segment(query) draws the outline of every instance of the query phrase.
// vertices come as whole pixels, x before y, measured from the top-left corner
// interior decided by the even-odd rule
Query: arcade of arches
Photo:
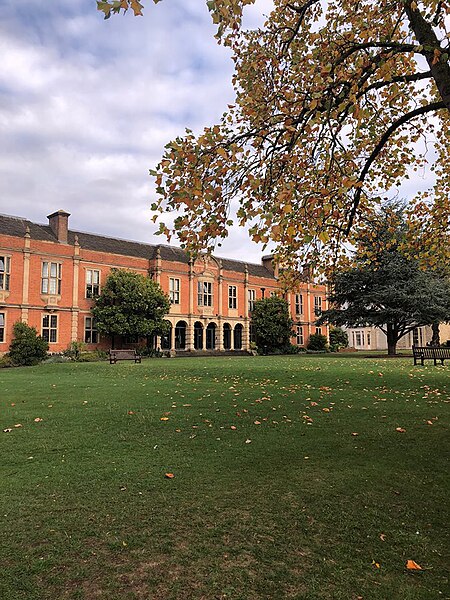
[[[211,320],[209,323],[204,323],[198,320],[193,322],[191,328],[187,322],[183,320],[172,323],[167,320],[170,327],[165,335],[161,336],[157,339],[156,344],[163,350],[194,350],[198,351],[205,350],[238,350],[248,349],[248,343],[244,344],[244,326],[240,323],[234,323],[226,322],[222,324]]]

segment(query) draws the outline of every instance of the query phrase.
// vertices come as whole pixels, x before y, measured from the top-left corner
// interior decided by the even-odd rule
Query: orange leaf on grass
[[[406,429],[399,427],[397,427],[396,430],[397,432],[404,433],[406,432]]]
[[[161,416],[160,421],[167,421],[170,419],[167,417],[162,417]]]
[[[169,479],[173,479],[174,478],[174,474],[172,473],[165,473],[165,478]]]
[[[413,560],[407,560],[406,567],[409,570],[423,570],[421,566]]]

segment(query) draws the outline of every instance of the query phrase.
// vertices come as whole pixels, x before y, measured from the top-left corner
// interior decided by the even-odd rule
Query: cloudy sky
[[[1,0],[0,40],[0,212],[25,217],[42,224],[51,212],[61,208],[71,213],[70,228],[152,243],[166,242],[162,237],[153,235],[156,226],[150,222],[150,204],[154,198],[152,181],[147,171],[160,160],[164,145],[189,127],[196,131],[217,122],[234,95],[231,84],[232,64],[229,53],[214,41],[215,30],[203,0],[166,0],[156,6],[147,1],[145,17],[117,16],[105,21],[97,10],[95,0]],[[249,241],[245,230],[235,230],[216,254],[253,261],[260,261],[261,248]],[[270,0],[259,0],[256,7],[248,10],[247,23],[256,25],[268,11]]]
[[[70,225],[72,229],[153,243],[166,243],[165,239],[154,235],[155,226],[150,220],[150,204],[155,198],[148,170],[158,163],[165,144],[189,127],[198,133],[206,125],[215,124],[234,96],[231,84],[232,64],[228,51],[214,41],[215,30],[203,0],[165,0],[156,6],[148,0],[144,17],[135,18],[131,13],[103,20],[94,0],[0,0],[0,212],[26,217],[36,222],[46,222],[47,215],[61,208],[71,213]],[[263,248],[250,242],[245,231],[236,228],[218,251],[218,255],[259,262]],[[257,0],[256,6],[247,8],[246,25],[254,26],[262,22],[262,15],[270,13],[271,0]],[[399,196],[407,197],[429,185],[429,173],[421,172],[404,184]]]

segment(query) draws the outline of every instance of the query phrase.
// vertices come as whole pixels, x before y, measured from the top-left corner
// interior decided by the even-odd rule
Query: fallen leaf
[[[406,567],[409,570],[423,570],[421,566],[413,560],[407,560]]]
[[[236,430],[237,429],[236,426],[231,426],[230,429],[232,430]]]
[[[322,409],[324,413],[325,412],[330,412],[330,409],[326,407]]]
[[[34,419],[34,422],[40,422],[44,419],[38,417]]]
[[[247,444],[249,444],[253,441],[251,439],[247,439],[245,442]]]
[[[433,421],[429,420],[428,420],[425,422],[429,425],[433,425]]]
[[[380,564],[374,560],[372,560],[372,565],[373,565],[378,569],[380,568]]]
[[[397,432],[404,433],[406,432],[406,429],[399,427],[397,427],[396,430]]]
[[[3,430],[3,432],[8,433],[12,431],[12,428],[7,428]]]
[[[357,436],[360,435],[356,432],[354,432],[350,435],[355,436]]]
[[[380,540],[384,542],[386,539],[386,535],[382,533],[381,535],[380,533]]]
[[[135,412],[130,410],[127,414],[130,415],[134,415],[135,413]]]
[[[172,479],[174,478],[174,474],[172,473],[165,473],[165,478]]]
[[[22,426],[22,424],[18,423],[19,424],[15,424],[14,427],[17,428],[21,428]]]
[[[160,421],[167,421],[170,419],[167,417],[162,417],[161,416]]]
[[[254,422],[255,425],[259,425],[262,423],[260,421],[256,420]]]

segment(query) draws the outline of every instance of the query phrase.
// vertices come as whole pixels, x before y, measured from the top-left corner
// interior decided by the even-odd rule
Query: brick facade
[[[269,257],[264,257],[261,265],[214,257],[204,257],[191,262],[184,251],[170,246],[144,244],[80,232],[71,231],[68,227],[69,214],[61,210],[49,215],[49,225],[42,225],[20,218],[0,215],[0,355],[8,350],[12,337],[12,325],[18,321],[28,323],[49,340],[50,352],[58,352],[67,348],[72,341],[86,341],[89,349],[110,347],[111,339],[96,334],[91,315],[93,300],[89,297],[98,293],[112,268],[130,269],[156,280],[173,301],[167,319],[173,325],[170,337],[155,342],[164,347],[181,351],[239,349],[247,350],[250,346],[250,318],[249,301],[281,292]],[[306,282],[300,288],[286,295],[295,322],[293,342],[306,346],[310,334],[316,332],[315,322],[317,305],[326,310],[326,287]],[[327,328],[322,326],[322,332],[328,334]]]

